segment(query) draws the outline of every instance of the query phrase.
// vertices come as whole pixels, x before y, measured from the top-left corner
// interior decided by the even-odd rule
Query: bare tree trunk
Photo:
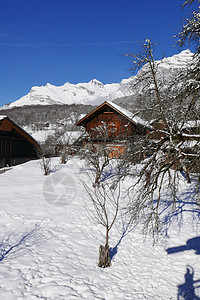
[[[109,233],[109,229],[107,224],[106,231],[106,245],[108,245]]]
[[[110,258],[109,247],[108,241],[109,235],[108,236],[109,232],[109,230],[107,226],[106,229],[106,242],[105,246],[100,245],[99,250],[99,267],[103,267],[103,268],[111,266],[111,262]]]
[[[104,246],[100,245],[99,250],[99,262],[98,266],[101,267],[105,268],[111,266],[111,263],[109,251],[109,245],[107,244]]]
[[[48,158],[43,156],[42,158],[42,162],[41,164],[44,171],[44,174],[45,176],[50,174],[50,167],[51,163],[51,159],[49,156]]]

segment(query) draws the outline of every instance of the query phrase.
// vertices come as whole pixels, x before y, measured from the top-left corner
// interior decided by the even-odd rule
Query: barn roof
[[[2,121],[7,120],[16,130],[19,133],[24,136],[27,140],[33,144],[38,148],[40,148],[40,146],[38,142],[28,133],[22,128],[18,125],[12,120],[7,116],[3,115],[0,115],[0,125]]]
[[[127,119],[136,125],[142,125],[140,126],[151,128],[151,126],[149,123],[149,122],[143,120],[139,117],[135,115],[129,111],[110,101],[106,101],[103,103],[91,112],[76,123],[77,126],[82,126],[95,116],[98,111],[102,110],[104,106],[108,106]]]

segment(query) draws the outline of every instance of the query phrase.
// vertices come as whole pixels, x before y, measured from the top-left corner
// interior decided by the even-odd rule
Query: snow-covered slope
[[[53,160],[51,175],[47,176],[42,175],[40,161],[34,161],[14,167],[12,170],[0,175],[0,226],[0,293],[1,299],[10,300],[34,300],[38,299],[55,300],[104,300],[137,300],[141,299],[154,300],[200,299],[200,266],[199,262],[200,246],[200,240],[198,228],[199,220],[194,220],[194,211],[188,197],[192,192],[190,186],[182,182],[182,192],[179,196],[180,202],[180,209],[172,221],[171,226],[165,237],[159,239],[159,243],[153,246],[151,237],[144,238],[139,227],[134,230],[126,231],[127,223],[120,217],[110,233],[110,241],[112,260],[111,268],[102,269],[97,266],[99,245],[104,242],[104,229],[99,225],[95,224],[88,218],[83,199],[84,195],[76,175],[87,176],[88,171],[84,173],[83,160],[73,159],[68,161],[66,165],[59,165],[58,159]]]
[[[135,87],[135,91],[129,87],[133,86],[137,76],[139,76],[145,71],[146,67],[145,65],[138,73],[137,75],[123,80],[119,83],[107,84],[103,84],[99,81],[95,79],[87,83],[72,84],[68,82],[61,86],[55,86],[48,83],[46,86],[36,86],[32,88],[29,93],[18,100],[8,105],[3,107],[3,109],[10,108],[17,106],[31,105],[35,105],[40,104],[40,105],[63,104],[86,104],[97,105],[101,103],[106,100],[110,100],[112,101],[115,99],[129,96],[139,92],[140,87]],[[186,67],[191,62],[193,54],[189,50],[185,50],[178,54],[168,58],[158,61],[159,68],[159,72],[162,77],[164,73],[166,78],[174,74],[179,70]]]
[[[130,92],[127,84],[122,83],[110,84],[103,85],[100,81],[94,79],[87,83],[72,84],[68,82],[61,86],[55,86],[48,83],[47,86],[33,87],[28,94],[16,101],[3,108],[11,108],[16,106],[33,105],[69,104],[86,104],[97,105],[104,101],[108,98],[111,100],[130,94]]]
[[[194,54],[188,49],[183,51],[178,54],[174,55],[171,57],[167,57],[157,61],[156,62],[158,68],[156,72],[157,77],[159,80],[159,76],[163,80],[163,76],[167,84],[170,79],[174,76],[175,76],[182,70],[187,68],[191,66],[193,61],[193,56]],[[147,64],[138,72],[137,76],[142,74],[146,72],[147,68],[149,68],[149,65]]]

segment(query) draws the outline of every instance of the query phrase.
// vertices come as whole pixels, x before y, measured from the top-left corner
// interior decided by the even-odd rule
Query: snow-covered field
[[[0,175],[0,199],[1,203],[0,210],[0,299],[10,300],[35,299],[61,300],[82,299],[104,299],[108,300],[121,299],[129,299],[133,300],[144,299],[152,300],[185,299],[200,299],[200,266],[199,262],[200,246],[200,240],[197,221],[193,221],[193,213],[188,211],[184,205],[180,228],[178,220],[174,218],[166,236],[161,238],[157,244],[153,246],[151,237],[144,238],[139,227],[123,234],[126,225],[120,218],[111,232],[110,242],[112,258],[112,267],[104,269],[98,267],[98,251],[99,245],[104,243],[104,229],[90,220],[85,209],[85,198],[76,174],[84,173],[83,162],[75,158],[68,161],[66,165],[59,165],[58,159],[53,159],[51,175],[46,177],[42,174],[39,161],[34,161],[18,166]],[[189,188],[186,184],[182,191],[182,202],[186,201]]]

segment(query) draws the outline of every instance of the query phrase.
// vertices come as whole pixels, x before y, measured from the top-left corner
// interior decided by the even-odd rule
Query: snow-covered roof
[[[111,101],[106,101],[104,102],[94,110],[84,117],[75,124],[79,126],[83,124],[82,122],[83,122],[90,117],[97,111],[105,105],[108,105],[120,114],[122,115],[132,122],[137,125],[141,125],[142,126],[150,128],[148,129],[153,129],[153,128],[149,123],[149,122],[143,120],[139,117],[135,115],[129,111],[116,104]]]
[[[0,115],[0,121],[6,118],[8,117],[4,115]]]
[[[110,101],[106,101],[108,104],[118,111],[129,119],[136,124],[144,126],[150,127],[152,126],[148,123],[150,122],[145,121],[139,117],[129,111],[114,103]]]

